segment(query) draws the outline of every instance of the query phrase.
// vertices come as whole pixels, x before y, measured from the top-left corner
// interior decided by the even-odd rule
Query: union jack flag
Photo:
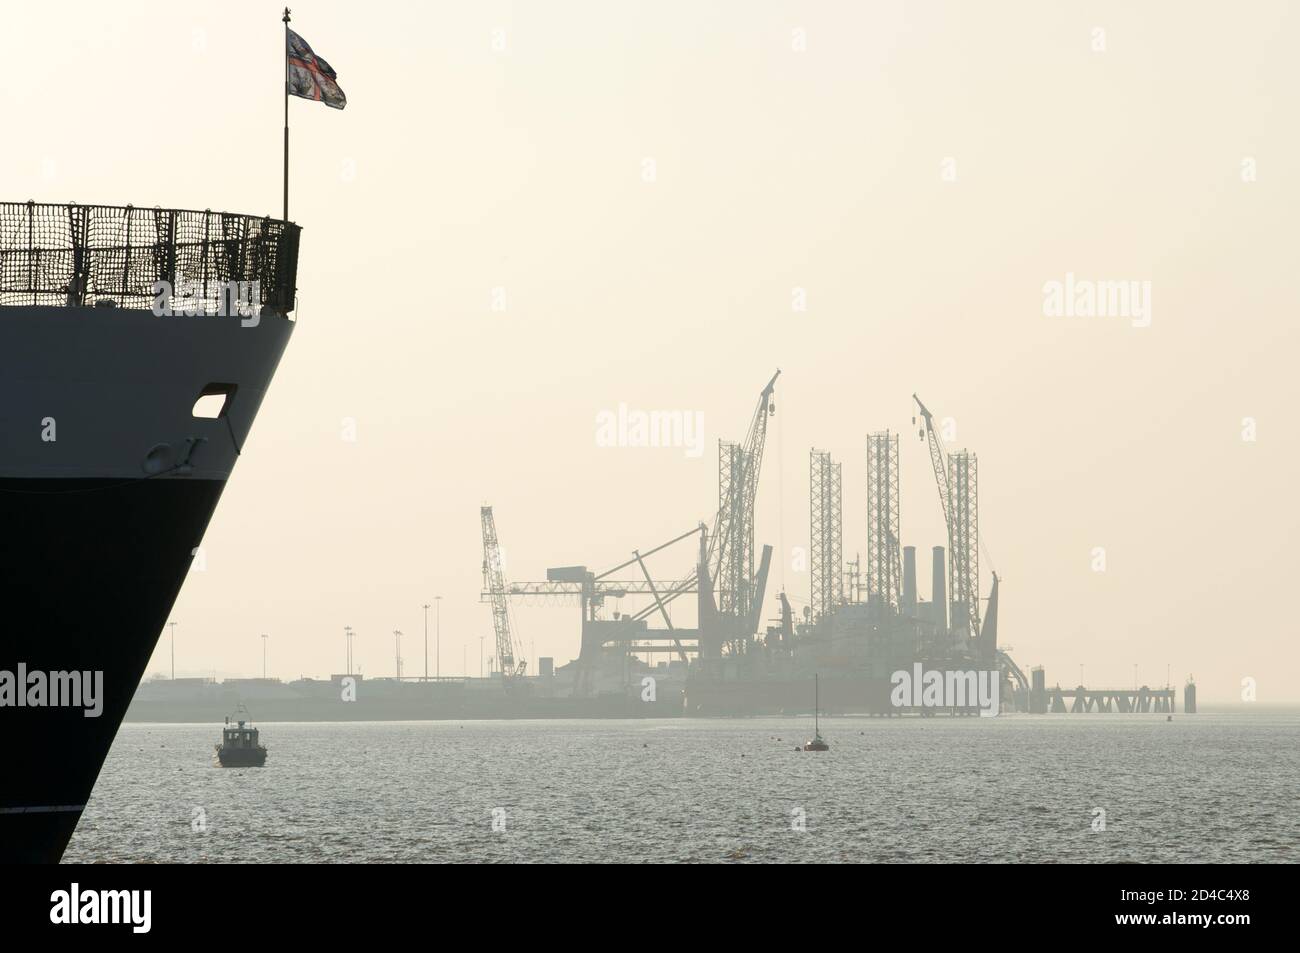
[[[336,82],[337,75],[334,69],[321,57],[315,54],[309,44],[295,32],[289,29],[287,35],[288,92],[292,95],[311,100],[319,101],[332,108],[343,109],[346,104],[346,96]]]

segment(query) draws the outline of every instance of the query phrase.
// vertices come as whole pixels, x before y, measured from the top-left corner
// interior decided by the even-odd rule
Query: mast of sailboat
[[[815,737],[819,737],[819,675],[815,672]]]

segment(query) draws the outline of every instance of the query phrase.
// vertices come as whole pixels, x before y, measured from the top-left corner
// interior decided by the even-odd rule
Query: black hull
[[[5,769],[0,775],[0,862],[57,862],[71,836],[119,726],[151,656],[224,486],[218,479],[0,479],[0,588],[7,615],[0,647],[0,671],[16,672],[21,662],[29,672],[103,672],[103,707],[99,717],[86,717],[82,707],[0,707],[5,743]]]
[[[264,751],[257,754],[252,754],[240,752],[232,752],[218,751],[217,756],[218,763],[221,767],[230,768],[264,767],[268,754]]]
[[[209,212],[3,203],[8,222],[16,216],[27,225],[0,233],[0,444],[0,640],[0,861],[57,861],[62,854],[163,628],[219,497],[247,438],[295,324],[285,312],[294,295],[298,229],[293,224]],[[245,280],[267,285],[256,314],[158,314],[154,281],[201,277],[205,281]],[[100,711],[89,718],[78,697],[60,707],[38,697],[49,672],[62,693],[98,687]],[[31,706],[7,701],[20,677],[33,693]]]

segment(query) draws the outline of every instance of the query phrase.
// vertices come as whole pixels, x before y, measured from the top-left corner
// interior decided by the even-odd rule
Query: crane
[[[725,474],[720,473],[719,508],[711,535],[701,524],[700,559],[690,576],[656,596],[655,604],[644,609],[633,619],[643,618],[689,592],[699,593],[701,646],[717,647],[716,637],[734,649],[740,639],[756,631],[771,558],[771,546],[765,546],[757,576],[753,571],[754,506],[766,439],[768,418],[776,412],[772,398],[779,368],[760,393],[744,445],[730,445],[732,452]]]
[[[516,655],[510,620],[508,597],[505,583],[500,550],[492,507],[484,505],[481,510],[483,549],[483,590],[490,595],[499,669],[506,680],[525,675],[526,662],[520,659],[516,664]]]
[[[766,440],[768,418],[776,412],[771,396],[781,371],[778,369],[760,393],[743,446],[735,447],[730,472],[709,543],[707,564],[717,587],[721,613],[744,618],[751,614],[753,562],[754,507]]]
[[[574,691],[579,696],[589,692],[603,646],[610,641],[626,642],[638,623],[657,610],[667,625],[667,630],[649,630],[649,639],[669,639],[681,662],[689,663],[683,638],[694,638],[696,631],[676,628],[667,614],[661,592],[681,594],[695,592],[691,579],[662,581],[651,578],[645,562],[648,558],[682,540],[704,531],[700,525],[646,551],[634,550],[632,558],[597,575],[583,565],[548,567],[546,581],[502,583],[505,597],[548,598],[577,601],[581,608],[582,637]],[[655,601],[635,614],[616,613],[614,621],[600,619],[601,611],[607,599],[622,599],[629,596],[651,596]],[[614,579],[614,573],[635,565],[643,574],[642,580]],[[485,576],[483,601],[493,602],[495,619],[497,596],[490,589],[491,581]]]
[[[946,463],[943,452],[934,428],[932,415],[914,392],[913,397],[924,420],[923,436],[927,439],[932,464],[951,545],[952,533],[952,524],[949,511],[950,490]]]
[[[963,577],[950,581],[954,594],[961,591],[966,608],[967,618],[961,622],[970,638],[977,639],[981,631],[979,608],[977,563],[965,553],[964,537],[970,535],[957,522],[960,517],[970,518],[969,501],[964,495],[955,508],[949,469],[931,413],[914,392],[913,398],[924,421],[922,436],[927,442],[944,516],[948,539],[948,552],[954,578],[959,574]],[[953,628],[959,624],[954,619]]]
[[[501,579],[495,591],[487,572],[487,522],[484,529],[485,555],[484,599],[494,606],[494,620],[505,617],[498,591],[504,596],[577,598],[582,608],[584,634],[579,685],[590,672],[592,652],[600,646],[585,637],[590,629],[598,641],[612,630],[598,631],[597,611],[606,598],[647,594],[654,601],[634,612],[622,615],[618,620],[627,631],[656,613],[662,617],[679,660],[686,661],[688,631],[674,627],[665,608],[682,595],[700,594],[699,651],[720,641],[734,643],[743,628],[750,635],[756,630],[771,560],[771,546],[764,547],[757,575],[752,572],[754,505],[766,438],[767,418],[775,412],[772,398],[779,368],[761,391],[743,447],[737,446],[725,491],[721,490],[715,532],[710,534],[703,523],[650,550],[634,550],[632,558],[597,575],[583,566],[548,568],[546,581],[507,584]],[[686,577],[668,581],[653,580],[644,562],[649,556],[699,533],[699,557],[695,569]],[[612,574],[636,565],[644,577],[639,580],[616,580]],[[722,612],[714,604],[715,580],[723,580],[716,590],[723,596]]]

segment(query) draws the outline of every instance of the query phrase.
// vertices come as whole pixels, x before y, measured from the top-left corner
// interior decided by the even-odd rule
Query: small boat
[[[829,751],[829,746],[822,738],[819,731],[819,677],[815,674],[815,705],[814,709],[815,721],[815,729],[814,738],[806,743],[803,747],[803,751]]]
[[[230,717],[227,716],[221,744],[215,746],[217,760],[222,767],[263,767],[267,757],[267,748],[259,743],[259,730],[244,720],[240,720],[232,727]]]

